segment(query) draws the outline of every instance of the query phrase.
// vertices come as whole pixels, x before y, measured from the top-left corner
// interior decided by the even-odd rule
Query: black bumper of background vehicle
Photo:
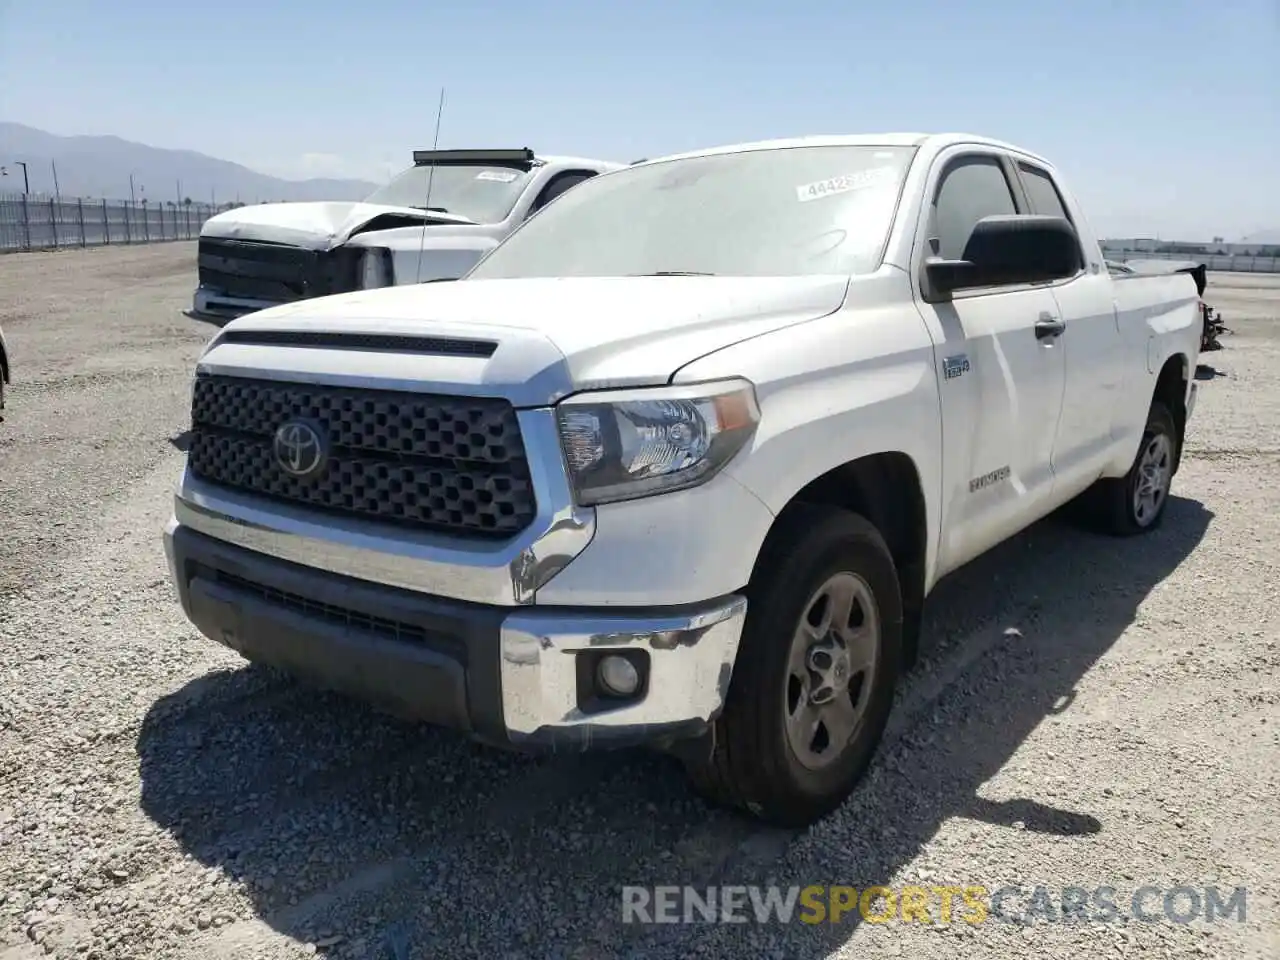
[[[499,658],[502,609],[430,597],[302,567],[237,548],[179,526],[173,533],[171,548],[179,595],[186,614],[204,635],[235,650],[252,661],[277,667],[321,687],[352,695],[393,714],[466,732],[480,739],[501,744],[508,742],[503,716]]]
[[[233,301],[242,300],[277,304],[357,290],[360,250],[341,247],[330,250],[312,250],[285,244],[201,236],[198,245],[197,262],[199,287],[212,296],[221,296]]]

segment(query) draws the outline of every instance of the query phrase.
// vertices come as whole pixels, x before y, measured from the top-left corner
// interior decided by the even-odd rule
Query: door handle
[[[1066,325],[1064,321],[1055,318],[1047,312],[1042,312],[1034,328],[1036,338],[1040,340],[1051,339],[1058,337],[1065,331]]]

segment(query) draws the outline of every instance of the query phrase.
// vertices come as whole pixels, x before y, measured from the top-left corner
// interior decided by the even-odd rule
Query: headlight
[[[627,500],[697,485],[710,479],[751,439],[760,417],[753,384],[741,379],[684,386],[591,392],[567,399],[557,407],[561,441],[577,503],[587,505]]]
[[[360,289],[372,289],[393,285],[393,273],[390,250],[374,248],[366,250],[361,258],[360,275]]]

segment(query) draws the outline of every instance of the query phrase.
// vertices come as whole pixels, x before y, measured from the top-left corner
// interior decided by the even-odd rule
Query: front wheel
[[[863,518],[840,509],[804,505],[790,507],[771,536],[748,588],[748,613],[725,709],[714,725],[714,744],[710,757],[686,763],[693,782],[706,796],[781,826],[805,827],[836,809],[849,795],[868,767],[885,727],[897,681],[903,629],[902,601],[895,564],[878,530]]]

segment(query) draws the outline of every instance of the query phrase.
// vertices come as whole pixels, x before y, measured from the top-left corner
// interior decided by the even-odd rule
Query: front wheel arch
[[[861,780],[882,738],[898,680],[903,621],[897,572],[884,539],[865,518],[837,507],[798,504],[781,519],[783,525],[770,539],[749,585],[747,617],[725,707],[710,729],[709,754],[685,753],[685,766],[698,790],[712,800],[745,811],[777,826],[805,827],[839,807]],[[868,673],[867,701],[861,720],[842,749],[820,770],[808,769],[794,754],[787,728],[788,667],[793,645],[804,638],[798,627],[814,589],[839,572],[850,572],[867,584],[876,606],[878,656],[874,670]]]
[[[778,513],[757,554],[756,567],[767,556],[771,540],[787,530],[791,512],[808,507],[834,507],[864,517],[885,540],[897,570],[904,609],[904,636],[901,668],[908,671],[918,658],[919,623],[924,600],[929,553],[929,527],[928,508],[918,465],[909,454],[899,451],[884,451],[850,460],[813,479],[798,490]]]

